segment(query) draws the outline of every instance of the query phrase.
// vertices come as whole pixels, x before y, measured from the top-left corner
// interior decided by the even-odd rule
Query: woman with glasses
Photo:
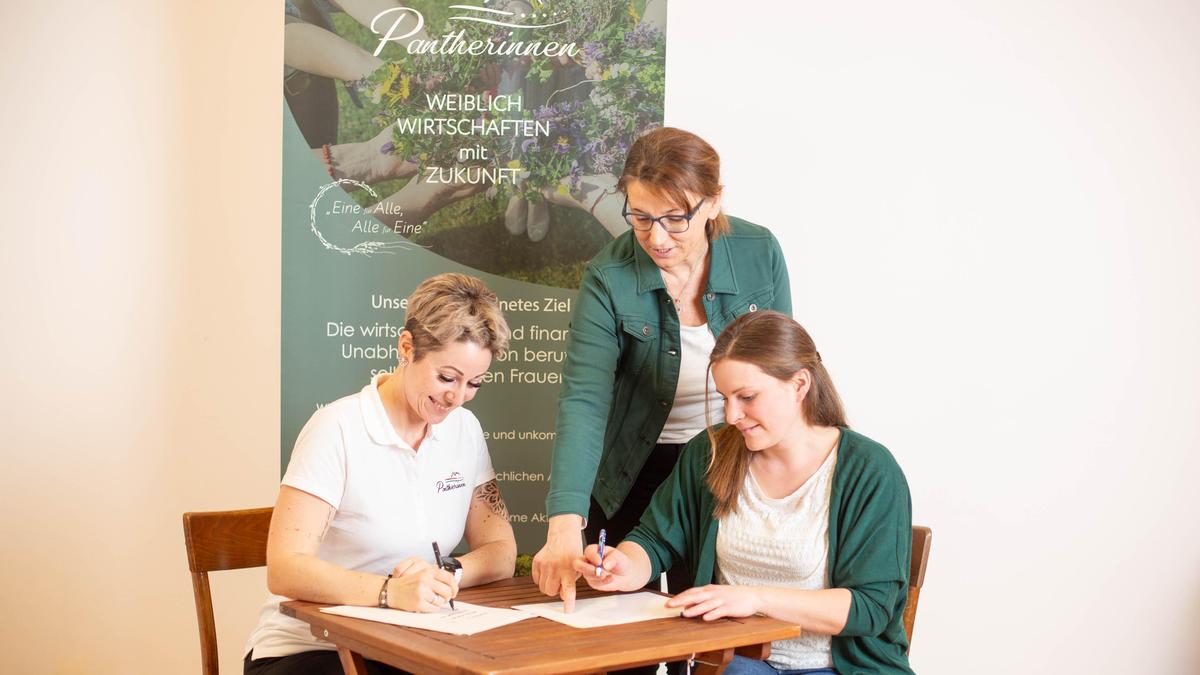
[[[768,229],[723,214],[718,154],[707,142],[690,132],[662,127],[639,138],[631,148],[617,186],[626,199],[622,213],[631,228],[598,253],[584,270],[573,316],[557,419],[557,432],[547,510],[549,521],[547,542],[533,560],[533,577],[546,595],[561,595],[568,612],[573,607],[577,574],[572,564],[582,553],[581,528],[592,543],[603,528],[611,541],[620,541],[637,523],[655,490],[672,470],[683,444],[714,422],[705,416],[706,392],[714,390],[705,371],[717,334],[737,316],[765,309],[791,314],[788,274],[780,247]],[[669,580],[672,591],[683,590],[690,580],[684,573],[681,586]],[[720,416],[720,400],[710,407]]]

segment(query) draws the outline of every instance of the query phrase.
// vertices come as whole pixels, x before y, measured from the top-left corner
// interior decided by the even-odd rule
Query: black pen
[[[435,562],[438,568],[444,570],[442,559],[438,545],[436,541],[432,542],[432,546],[435,558]],[[454,610],[454,602],[453,598],[449,598],[449,604],[451,609]]]

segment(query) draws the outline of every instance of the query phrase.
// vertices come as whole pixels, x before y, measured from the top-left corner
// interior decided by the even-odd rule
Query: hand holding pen
[[[457,594],[457,586],[453,574],[437,568],[426,559],[412,557],[400,561],[393,570],[391,580],[388,586],[388,606],[397,609],[421,612],[439,612],[445,605],[445,601]]]
[[[616,546],[608,546],[605,541],[603,556],[599,544],[588,545],[582,554],[573,564],[573,569],[581,574],[590,587],[603,591],[628,591],[641,589],[647,583],[647,579],[637,579],[639,572],[627,554]]]

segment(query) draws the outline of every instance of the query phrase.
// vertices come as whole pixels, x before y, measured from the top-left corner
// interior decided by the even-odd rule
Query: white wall
[[[1200,357],[1200,271],[1200,6],[1193,2],[921,2],[759,3],[760,11],[727,11],[721,2],[675,3],[669,33],[668,122],[702,133],[722,152],[730,211],[774,228],[788,253],[798,319],[811,330],[848,404],[852,424],[892,448],[911,481],[915,521],[934,528],[932,556],[915,632],[912,662],[920,673],[1200,672],[1200,507],[1195,482],[1200,474]]]
[[[730,211],[774,228],[789,255],[798,316],[814,333],[859,429],[891,446],[910,477],[916,521],[934,527],[933,554],[917,627],[912,663],[921,673],[1200,672],[1200,541],[1197,537],[1200,385],[1200,273],[1193,261],[1200,249],[1200,8],[1190,2],[1088,2],[742,3],[735,12],[712,0],[676,0],[670,18],[668,122],[702,133],[723,153]],[[0,67],[4,246],[0,247],[4,454],[0,519],[0,662],[13,673],[195,673],[200,659],[178,515],[183,511],[269,504],[277,477],[279,268],[278,222],[281,24],[277,5],[156,3],[142,0],[111,9],[58,2],[0,4],[0,25],[9,26]],[[261,572],[214,576],[224,671],[232,674],[262,592]]]
[[[199,673],[199,645],[180,522],[181,512],[271,504],[278,476],[280,88],[282,26],[278,5],[262,3],[144,3],[2,3],[0,24],[6,27],[0,62],[3,234],[0,256],[3,455],[0,520],[0,669],[7,673],[146,675]],[[213,577],[225,673],[237,673],[241,645],[254,622],[254,606],[263,599],[265,574],[255,571]]]

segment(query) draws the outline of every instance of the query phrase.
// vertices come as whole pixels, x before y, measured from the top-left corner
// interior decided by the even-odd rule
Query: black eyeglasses
[[[624,218],[634,230],[643,232],[651,230],[655,223],[659,223],[666,232],[674,234],[682,233],[688,230],[692,219],[707,199],[702,199],[691,211],[683,215],[677,215],[673,214],[654,217],[645,214],[628,212],[628,197],[626,196],[622,212]]]

